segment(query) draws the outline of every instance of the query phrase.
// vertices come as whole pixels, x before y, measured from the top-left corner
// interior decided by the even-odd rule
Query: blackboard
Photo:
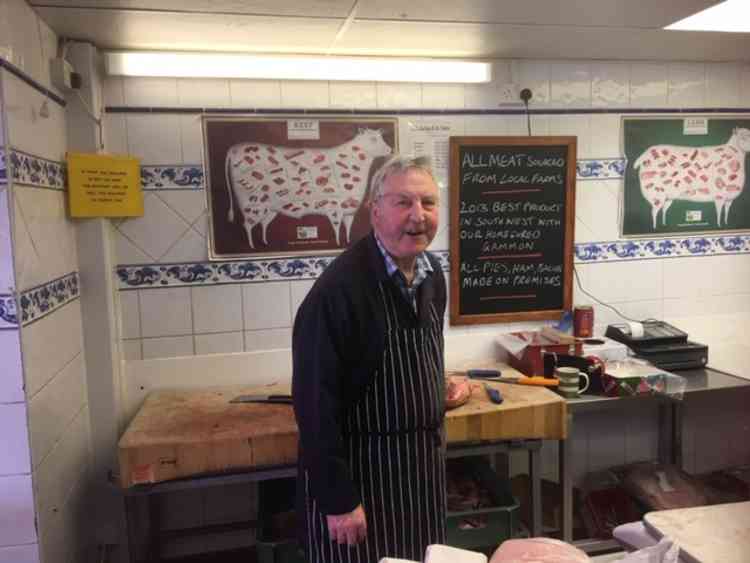
[[[576,137],[450,137],[451,192],[450,223],[451,299],[450,324],[471,324],[555,319],[571,308],[575,203]]]

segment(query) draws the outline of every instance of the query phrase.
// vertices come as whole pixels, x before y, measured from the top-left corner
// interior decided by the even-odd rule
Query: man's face
[[[390,176],[384,184],[380,197],[374,202],[371,214],[371,221],[378,238],[398,264],[410,266],[417,255],[424,251],[436,235],[438,224],[438,188],[431,176],[427,172],[417,169],[409,169],[404,172]]]

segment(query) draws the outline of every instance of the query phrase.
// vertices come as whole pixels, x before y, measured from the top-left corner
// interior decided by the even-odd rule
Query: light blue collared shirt
[[[387,274],[394,280],[404,296],[411,305],[417,314],[417,303],[416,296],[418,288],[427,277],[433,273],[433,269],[430,262],[423,252],[416,256],[415,273],[412,283],[409,285],[404,275],[399,269],[392,257],[388,252],[376,235],[374,236],[379,249],[384,258]]]

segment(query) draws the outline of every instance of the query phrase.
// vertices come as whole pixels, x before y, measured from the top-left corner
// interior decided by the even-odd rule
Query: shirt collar
[[[415,269],[415,279],[423,280],[427,274],[431,274],[433,270],[431,263],[427,258],[424,253],[419,253],[416,258]],[[395,273],[399,271],[398,267],[393,259],[376,235],[375,236],[375,240],[384,260],[388,276],[392,277]]]

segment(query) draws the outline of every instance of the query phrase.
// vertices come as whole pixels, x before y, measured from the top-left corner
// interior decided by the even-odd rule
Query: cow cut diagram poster
[[[267,118],[207,116],[203,118],[203,128],[210,230],[209,257],[213,259],[295,256],[337,253],[363,237],[371,229],[366,201],[371,177],[391,154],[398,151],[396,119],[366,118],[349,119],[321,118],[304,115]]]
[[[624,236],[644,236],[742,230],[750,229],[750,194],[748,168],[750,164],[750,120],[727,117],[709,117],[688,115],[683,118],[623,118],[623,143],[627,164],[625,176],[622,227]]]

